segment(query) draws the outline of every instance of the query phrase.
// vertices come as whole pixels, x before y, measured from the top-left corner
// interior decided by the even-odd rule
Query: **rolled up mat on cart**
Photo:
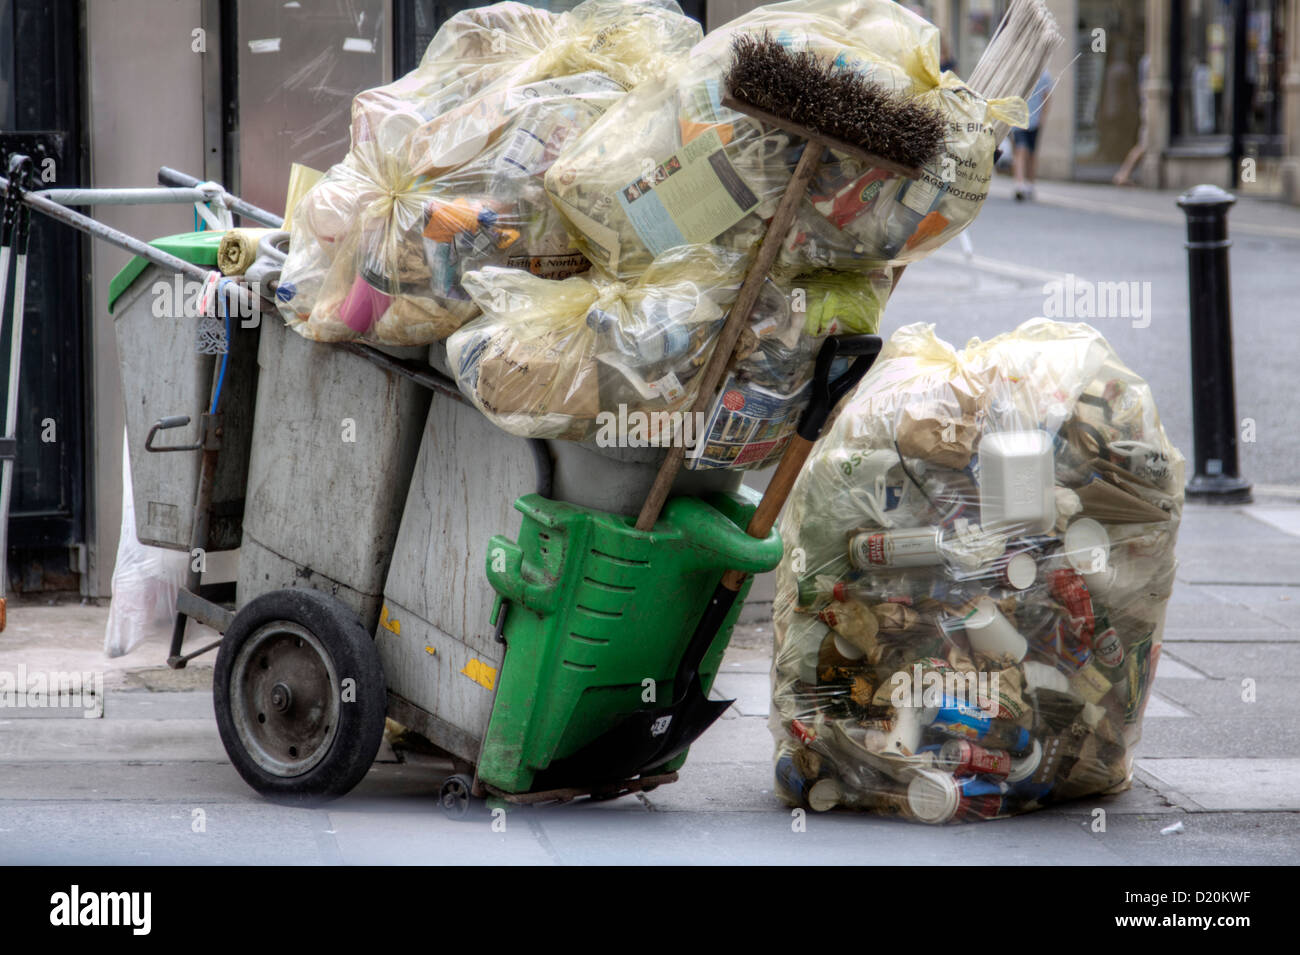
[[[221,240],[218,252],[218,266],[223,274],[229,276],[243,275],[257,258],[259,243],[265,236],[281,230],[263,229],[234,229],[227,232]]]

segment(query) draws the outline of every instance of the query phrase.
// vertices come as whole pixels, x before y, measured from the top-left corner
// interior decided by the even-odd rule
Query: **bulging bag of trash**
[[[892,271],[886,268],[863,272],[819,272],[800,277],[795,285],[786,285],[769,278],[760,293],[748,328],[743,332],[732,364],[704,418],[694,445],[686,452],[684,465],[690,470],[720,469],[753,470],[767,467],[779,461],[811,397],[816,355],[823,340],[830,335],[875,334],[892,288]]]
[[[682,431],[695,423],[684,416],[695,397],[697,381],[743,277],[740,258],[706,247],[680,247],[658,259],[635,283],[623,283],[596,271],[558,281],[541,279],[525,271],[492,267],[466,274],[463,284],[483,314],[447,339],[448,361],[462,391],[497,425],[518,436],[663,446],[690,435]]]
[[[554,41],[556,14],[514,1],[457,12],[438,30],[415,70],[393,83],[357,94],[352,104],[351,149],[341,162],[331,167],[295,208],[290,248],[278,291],[283,316],[293,325],[308,321],[323,283],[360,209],[383,198],[382,182],[398,173],[395,169],[377,177],[366,174],[401,146],[411,124],[458,106]],[[338,338],[352,337],[348,331],[337,329]]]
[[[700,38],[700,27],[671,2],[634,3],[629,0],[590,0],[559,16],[528,14],[517,4],[502,4],[454,17],[435,38],[419,68],[395,84],[360,94],[354,103],[352,149],[300,202],[295,211],[291,248],[279,289],[282,314],[302,335],[322,341],[365,337],[384,344],[418,346],[443,338],[478,312],[459,283],[463,273],[491,265],[526,268],[543,277],[560,278],[588,268],[545,193],[541,179],[562,148],[640,80],[664,72]]]
[[[946,149],[918,180],[909,180],[833,152],[804,202],[778,262],[778,274],[786,278],[817,269],[852,270],[915,260],[954,236],[974,218],[988,190],[995,144],[985,127],[994,114],[1024,125],[1023,100],[986,101],[950,73],[940,74],[938,28],[890,0],[790,0],[757,8],[710,33],[691,52],[688,61],[664,78],[642,84],[574,141],[546,174],[546,187],[575,230],[580,249],[592,261],[626,281],[672,245],[712,242],[732,251],[751,252],[760,239],[798,160],[803,141],[722,105],[724,77],[736,36],[768,34],[792,49],[813,52],[837,67],[861,72],[874,83],[936,107],[949,123]]]
[[[772,716],[778,795],[789,803],[821,811],[842,806],[932,823],[1000,817],[1081,796],[1123,790],[1131,782],[1132,756],[1160,651],[1165,611],[1175,575],[1174,545],[1183,505],[1184,460],[1165,435],[1149,387],[1091,326],[1036,319],[1005,335],[958,350],[936,338],[932,325],[912,325],[895,332],[870,372],[817,446],[793,490],[780,528],[787,552],[777,576]]]

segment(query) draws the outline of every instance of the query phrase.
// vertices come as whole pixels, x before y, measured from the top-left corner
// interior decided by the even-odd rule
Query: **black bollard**
[[[1177,203],[1186,213],[1189,281],[1194,442],[1194,474],[1186,487],[1186,496],[1209,503],[1234,504],[1251,502],[1251,484],[1240,476],[1232,341],[1227,216],[1236,197],[1214,185],[1198,185],[1180,196]]]

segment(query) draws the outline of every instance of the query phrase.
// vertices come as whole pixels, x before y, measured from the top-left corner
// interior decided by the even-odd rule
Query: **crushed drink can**
[[[978,742],[987,748],[1005,750],[1014,755],[1020,755],[1028,751],[1032,745],[1029,731],[1010,721],[990,717],[976,707],[945,699],[931,725],[931,730],[946,738]]]
[[[938,565],[943,563],[941,548],[941,530],[933,527],[920,527],[890,530],[870,531],[858,534],[851,539],[849,549],[849,558],[854,567],[859,569],[884,568],[902,568]]]
[[[957,777],[979,775],[1007,778],[1010,774],[1012,769],[1012,760],[1009,752],[998,750],[990,750],[966,740],[951,739],[944,742],[939,751],[938,765]]]

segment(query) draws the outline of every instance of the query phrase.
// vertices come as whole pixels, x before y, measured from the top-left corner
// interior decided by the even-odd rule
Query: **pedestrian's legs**
[[[1017,199],[1023,198],[1026,190],[1026,172],[1030,156],[1030,150],[1025,146],[1018,144],[1014,147],[1013,160],[1013,165],[1015,185],[1015,195]]]
[[[1113,182],[1117,185],[1128,185],[1132,182],[1131,177],[1134,170],[1145,154],[1146,150],[1146,129],[1144,125],[1140,130],[1138,140],[1126,156],[1119,170],[1113,178]]]
[[[1032,196],[1032,185],[1035,174],[1035,147],[1036,131],[1015,129],[1013,133],[1014,149],[1013,165],[1015,180],[1014,196],[1018,201]]]

